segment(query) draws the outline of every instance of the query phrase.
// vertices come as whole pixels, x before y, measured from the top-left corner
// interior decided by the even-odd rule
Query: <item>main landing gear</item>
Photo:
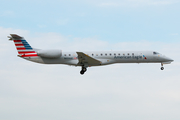
[[[161,62],[161,67],[162,65],[161,70],[164,70],[163,64]]]
[[[81,76],[82,75],[87,71],[87,68],[83,66],[82,67],[82,68],[80,72]]]

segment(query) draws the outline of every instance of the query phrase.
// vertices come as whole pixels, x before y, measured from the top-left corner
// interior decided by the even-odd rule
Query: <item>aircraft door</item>
[[[138,60],[139,62],[143,61],[143,53],[138,53]]]
[[[160,54],[156,52],[153,52],[153,59],[157,61],[159,60]]]

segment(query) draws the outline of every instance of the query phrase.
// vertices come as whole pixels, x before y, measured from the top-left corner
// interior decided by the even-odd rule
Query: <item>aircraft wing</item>
[[[78,56],[79,63],[77,64],[81,65],[85,65],[85,64],[89,66],[94,65],[99,65],[102,63],[100,61],[89,56],[82,52],[75,52],[79,55]]]

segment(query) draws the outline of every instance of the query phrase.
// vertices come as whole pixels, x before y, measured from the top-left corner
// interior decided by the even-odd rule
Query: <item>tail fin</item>
[[[15,34],[9,34],[12,36],[8,38],[11,38],[8,40],[13,40],[15,44],[16,48],[18,52],[18,53],[22,55],[23,53],[23,55],[26,54],[36,53],[34,49],[33,51],[33,49],[26,40],[22,37]]]

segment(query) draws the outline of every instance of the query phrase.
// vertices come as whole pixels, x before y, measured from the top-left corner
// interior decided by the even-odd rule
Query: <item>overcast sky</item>
[[[0,120],[179,120],[180,102],[180,30],[180,0],[65,0],[0,0],[0,62]],[[111,50],[155,50],[175,60],[172,64],[164,66],[166,70],[160,71],[161,64],[117,64],[99,67],[92,67],[82,76],[79,72],[81,68],[63,65],[44,65],[35,63],[19,58],[13,42],[9,41],[7,37],[10,33],[15,33],[26,38],[32,47],[42,49],[56,48],[65,51],[82,51]]]

